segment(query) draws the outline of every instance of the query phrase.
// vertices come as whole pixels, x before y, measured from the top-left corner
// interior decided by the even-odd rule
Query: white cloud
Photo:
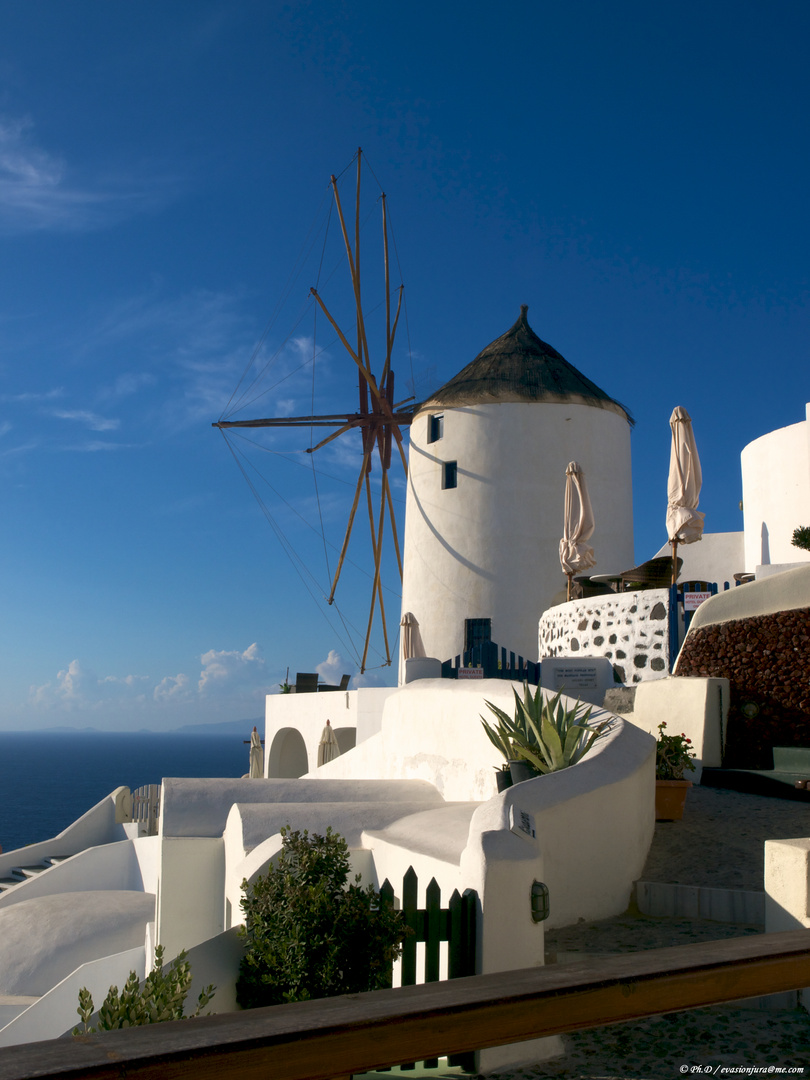
[[[77,658],[73,660],[53,678],[43,684],[30,687],[28,705],[38,710],[74,715],[86,712],[98,714],[115,706],[117,715],[137,716],[148,723],[150,711],[159,713],[161,723],[165,720],[167,707],[176,707],[182,712],[205,705],[228,709],[255,708],[256,698],[262,698],[280,681],[278,676],[269,676],[258,644],[254,643],[244,650],[209,650],[201,656],[201,673],[198,681],[182,672],[156,679],[150,676],[130,674],[122,676],[100,675]]]
[[[96,228],[156,205],[168,186],[165,180],[133,183],[130,176],[123,182],[114,178],[95,178],[91,183],[79,184],[71,177],[66,161],[38,145],[33,132],[34,125],[29,118],[0,117],[0,229],[6,232],[19,232],[49,229],[62,231]]]
[[[102,417],[87,410],[53,410],[52,415],[59,419],[74,420],[84,424],[92,430],[99,432],[117,430],[120,426],[120,420]]]
[[[128,372],[119,376],[111,387],[101,389],[97,397],[101,400],[120,400],[131,396],[143,389],[153,386],[157,380],[150,372]]]
[[[129,675],[123,677],[107,676],[101,678],[76,658],[64,669],[59,671],[54,680],[31,688],[29,697],[32,704],[46,708],[63,707],[72,711],[78,709],[100,708],[125,700],[135,700],[143,695],[144,683],[148,682],[147,676]]]
[[[328,684],[337,685],[340,683],[342,675],[353,668],[353,664],[347,663],[339,652],[335,650],[330,650],[326,659],[316,666],[315,670],[319,675],[322,681]]]
[[[86,452],[91,453],[112,450],[118,451],[129,448],[132,444],[127,444],[106,442],[102,440],[91,440],[83,443],[63,446],[59,447],[60,451],[70,451],[82,453]]]
[[[164,703],[188,699],[191,695],[190,681],[187,675],[180,673],[175,676],[165,676],[154,689],[153,697],[156,702]]]
[[[28,440],[28,441],[6,449],[0,453],[0,457],[10,457],[14,455],[19,455],[30,452],[39,448],[40,444],[39,440]]]
[[[60,387],[43,392],[25,392],[17,394],[6,394],[0,395],[0,402],[7,403],[19,403],[49,401],[64,396],[64,389]]]
[[[239,691],[253,691],[267,686],[267,677],[265,663],[257,643],[253,643],[243,652],[210,650],[201,656],[202,668],[198,684],[200,695],[219,694],[232,694]]]

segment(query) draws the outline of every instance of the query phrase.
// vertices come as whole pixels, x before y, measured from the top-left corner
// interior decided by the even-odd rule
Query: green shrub
[[[243,881],[245,925],[241,933],[247,944],[237,984],[237,1001],[242,1007],[250,1008],[375,989],[390,985],[390,970],[408,930],[401,913],[381,901],[373,887],[360,888],[360,875],[349,885],[349,851],[345,839],[328,828],[325,836],[282,828],[282,849],[276,864],[249,886]]]
[[[498,720],[496,725],[481,717],[486,733],[492,743],[508,759],[526,760],[539,774],[557,771],[575,764],[583,758],[608,725],[608,720],[595,725],[590,724],[591,707],[585,707],[578,701],[571,707],[562,702],[562,691],[544,701],[540,686],[534,695],[525,681],[523,701],[514,689],[515,709],[513,718],[489,701],[484,702]]]
[[[792,535],[792,545],[804,550],[810,550],[810,526],[803,526],[795,529]]]
[[[74,1028],[73,1035],[86,1034],[180,1019],[184,1017],[184,1005],[192,980],[190,964],[183,950],[165,972],[163,966],[163,947],[159,944],[155,950],[155,967],[142,984],[133,970],[119,996],[118,986],[111,986],[98,1014],[97,1027],[88,1026],[94,1012],[93,995],[85,988],[80,989],[78,1011],[84,1028]],[[215,986],[209,985],[200,994],[194,1016],[198,1016],[214,996]]]

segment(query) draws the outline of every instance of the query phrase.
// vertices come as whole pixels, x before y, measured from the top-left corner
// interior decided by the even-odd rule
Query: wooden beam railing
[[[28,1044],[0,1050],[0,1080],[92,1078],[111,1080],[124,1076],[144,1080],[220,1080],[231,1077],[241,1080],[327,1080],[409,1061],[513,1043],[556,1034],[810,986],[810,929],[646,951],[617,957],[464,978],[456,980],[219,1015],[75,1038]]]

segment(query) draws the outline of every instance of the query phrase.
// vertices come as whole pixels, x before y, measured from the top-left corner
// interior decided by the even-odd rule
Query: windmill
[[[389,230],[385,193],[380,193],[383,245],[385,326],[381,362],[377,361],[378,377],[373,370],[372,350],[369,343],[361,290],[361,179],[362,151],[358,149],[356,157],[357,171],[353,230],[347,220],[341,200],[336,175],[330,178],[332,196],[340,227],[351,284],[354,327],[344,329],[317,288],[313,286],[309,293],[328,321],[355,367],[358,380],[359,404],[356,412],[288,417],[270,417],[242,420],[219,420],[212,424],[223,433],[234,428],[332,429],[330,433],[306,451],[311,455],[345,435],[358,430],[361,437],[362,459],[338,561],[326,600],[331,606],[334,602],[359,507],[365,492],[373,566],[370,606],[360,667],[365,672],[375,616],[378,609],[383,633],[386,665],[391,665],[391,647],[387,627],[381,570],[386,524],[390,530],[401,582],[403,569],[389,473],[395,448],[406,478],[408,469],[401,428],[410,425],[413,415],[412,397],[398,403],[395,398],[392,354],[403,302],[403,286],[399,286],[393,319],[389,266]],[[372,469],[375,459],[381,472],[376,504],[371,482]]]

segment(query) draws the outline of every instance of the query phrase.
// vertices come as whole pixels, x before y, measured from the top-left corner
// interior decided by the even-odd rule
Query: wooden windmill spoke
[[[385,489],[391,525],[391,529],[398,566],[400,581],[403,579],[403,567],[398,538],[397,526],[393,503],[392,495],[387,473],[386,471],[383,475],[383,482]]]
[[[358,356],[362,358],[364,354],[367,360],[369,356],[361,298],[359,266],[359,227],[360,205],[361,153],[358,149],[357,164],[357,188],[355,218],[355,252],[352,251],[342,207],[336,179],[333,174],[331,178],[335,201],[347,256],[354,293],[356,313],[358,338]],[[366,364],[367,378],[372,379],[370,371]]]
[[[315,452],[352,428],[360,427],[364,422],[363,417],[359,417],[350,421],[340,427],[313,447],[307,448],[305,452],[310,454]]]
[[[390,367],[393,345],[401,309],[403,290],[403,286],[400,286],[397,308],[393,328],[388,338],[388,347],[383,379],[380,381],[384,382]]]
[[[363,362],[361,358],[350,345],[343,332],[329,311],[316,289],[312,287],[310,291],[315,298],[349,354],[357,365],[362,376],[367,382],[372,394],[381,406],[383,400],[373,375]]]
[[[218,421],[211,424],[221,429],[231,428],[294,427],[332,426],[338,423],[343,422],[348,423],[354,420],[357,415],[337,414],[325,414],[316,416],[269,418],[235,421]]]
[[[402,580],[403,567],[391,486],[388,475],[395,441],[406,477],[408,468],[401,428],[411,424],[413,417],[412,397],[396,403],[394,395],[393,349],[403,306],[403,286],[399,286],[395,311],[390,292],[389,244],[386,196],[381,192],[385,302],[385,338],[380,353],[382,364],[378,379],[373,373],[362,301],[360,232],[361,224],[361,153],[358,149],[353,229],[345,216],[336,177],[331,176],[331,185],[352,287],[355,327],[348,330],[348,318],[341,312],[345,333],[315,286],[310,293],[355,365],[358,377],[359,408],[355,414],[332,414],[233,421],[222,420],[212,425],[223,429],[229,427],[249,427],[332,428],[324,437],[310,435],[311,446],[305,451],[311,454],[329,445],[348,432],[359,429],[362,439],[362,460],[344,536],[328,599],[333,604],[348,551],[362,490],[365,484],[373,564],[373,582],[369,616],[360,671],[365,669],[378,602],[385,645],[386,663],[391,664],[381,567],[386,520],[390,523],[399,574]],[[378,455],[381,472],[379,506],[375,505],[370,479],[373,457]]]
[[[376,601],[379,596],[382,623],[385,643],[386,661],[390,666],[391,660],[385,618],[385,613],[380,570],[382,550],[385,503],[385,494],[381,492],[380,509],[376,540],[372,497],[369,478],[366,476],[366,489],[372,544],[375,566],[371,605],[361,666],[364,671],[370,640]]]
[[[333,603],[336,590],[351,535],[354,519],[358,505],[364,477],[367,481],[367,468],[371,450],[370,444],[364,454],[363,461],[357,483],[354,497],[346,531],[328,601],[329,605]]]

